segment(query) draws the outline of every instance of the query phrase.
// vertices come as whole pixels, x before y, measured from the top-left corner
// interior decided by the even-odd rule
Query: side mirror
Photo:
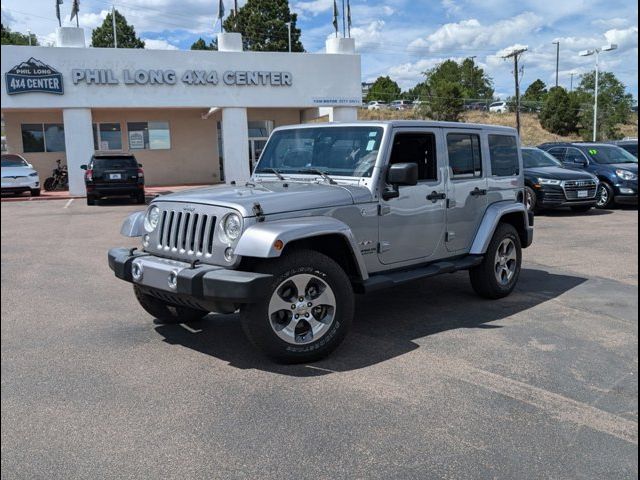
[[[86,164],[84,164],[79,167],[83,170],[87,170],[87,168],[88,168]]]
[[[142,168],[143,166],[143,164],[139,163],[138,162],[138,167]]]
[[[28,168],[32,169],[34,168],[33,165],[34,164],[28,163],[27,166]]]
[[[414,163],[399,163],[390,165],[387,176],[387,182],[392,185],[397,186],[412,186],[418,184],[418,166]]]

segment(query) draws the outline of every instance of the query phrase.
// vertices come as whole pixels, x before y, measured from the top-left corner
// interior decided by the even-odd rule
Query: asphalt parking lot
[[[249,346],[234,315],[211,316],[204,322],[180,326],[156,325],[135,301],[130,286],[114,278],[106,263],[106,250],[112,246],[137,244],[118,235],[121,220],[138,206],[119,205],[88,207],[81,201],[1,203],[2,353],[2,478],[296,478],[348,479],[433,478],[638,478],[638,210],[595,211],[585,216],[560,211],[538,217],[535,245],[525,252],[524,269],[515,295],[493,303],[475,297],[464,273],[435,278],[358,299],[355,325],[343,346],[331,357],[314,365],[280,366],[263,359]]]

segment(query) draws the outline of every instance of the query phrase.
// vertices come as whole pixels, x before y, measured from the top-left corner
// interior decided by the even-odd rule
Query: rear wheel
[[[190,322],[196,321],[205,317],[209,312],[197,309],[169,304],[143,292],[141,288],[134,284],[134,293],[139,303],[145,311],[163,323],[170,324]]]
[[[613,187],[609,183],[605,182],[601,182],[598,192],[597,199],[597,208],[604,209],[612,207],[614,203],[614,197],[615,193]]]
[[[251,342],[269,357],[284,363],[312,362],[326,356],[342,342],[350,326],[354,313],[354,294],[348,277],[339,265],[327,256],[311,250],[299,250],[260,264],[255,270],[273,275],[273,281],[264,299],[243,309],[242,326]]]
[[[480,265],[470,270],[471,285],[478,295],[490,299],[498,299],[508,296],[516,286],[521,270],[522,254],[521,241],[515,228],[509,224],[501,223],[496,230],[483,260]]]
[[[86,200],[88,206],[92,206],[96,204],[96,198],[92,195],[87,195]]]

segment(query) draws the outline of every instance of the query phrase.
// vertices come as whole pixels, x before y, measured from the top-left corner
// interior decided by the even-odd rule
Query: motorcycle
[[[43,186],[45,191],[64,190],[68,189],[68,171],[66,165],[61,165],[61,159],[56,160],[57,166],[53,171],[52,176],[48,177],[45,181]]]

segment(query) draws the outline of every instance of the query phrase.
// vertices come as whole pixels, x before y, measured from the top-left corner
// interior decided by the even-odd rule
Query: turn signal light
[[[142,168],[138,168],[138,178],[144,178],[144,172]]]

